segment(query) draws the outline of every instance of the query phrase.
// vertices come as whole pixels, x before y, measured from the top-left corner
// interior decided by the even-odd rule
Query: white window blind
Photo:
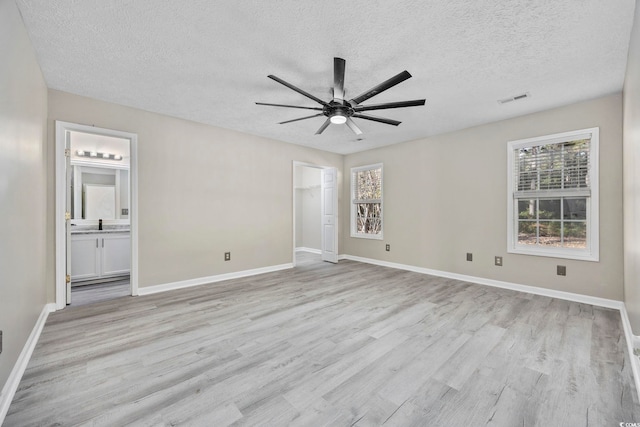
[[[581,135],[579,139],[535,146],[516,148],[515,154],[517,161],[515,165],[515,179],[517,184],[516,197],[524,197],[530,194],[542,195],[546,192],[557,194],[562,193],[574,195],[580,194],[586,196],[590,195],[590,183],[589,176],[591,135]]]

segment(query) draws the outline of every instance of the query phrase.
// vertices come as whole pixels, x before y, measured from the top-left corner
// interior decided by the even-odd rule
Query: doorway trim
[[[292,177],[292,202],[293,200],[292,209],[292,264],[294,268],[296,265],[296,204],[297,200],[296,191],[296,167],[308,167],[321,170],[335,169],[339,172],[338,167],[326,166],[305,162],[297,161],[293,160]],[[340,215],[337,215],[335,227],[337,236],[336,235],[335,241],[336,253],[338,253],[339,243],[339,219]],[[339,188],[336,181],[336,190],[340,189]],[[319,223],[318,226],[321,227],[323,223]],[[339,212],[338,206],[335,207]],[[324,198],[324,195],[320,196]]]
[[[121,138],[130,140],[130,216],[131,258],[131,268],[130,277],[131,295],[138,296],[138,191],[137,154],[137,135],[138,134],[55,120],[55,127],[55,249],[55,302],[56,310],[64,309],[66,305],[66,239],[65,230],[66,188],[65,165],[65,145],[67,132],[72,131]]]

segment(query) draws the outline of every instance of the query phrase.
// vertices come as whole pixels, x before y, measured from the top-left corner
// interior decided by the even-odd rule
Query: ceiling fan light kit
[[[325,116],[326,120],[315,134],[320,135],[330,124],[345,124],[357,135],[362,135],[361,131],[351,117],[397,126],[401,123],[400,121],[362,114],[363,111],[421,106],[427,101],[423,99],[367,105],[361,105],[361,103],[410,78],[411,74],[406,70],[379,84],[350,100],[345,100],[344,80],[346,60],[334,56],[334,76],[333,99],[327,102],[273,75],[267,76],[271,79],[320,104],[323,107],[312,107],[256,102],[257,105],[262,105],[289,108],[294,108],[315,110],[320,112],[316,114],[282,122],[279,124],[284,124],[316,117]]]
[[[331,123],[334,124],[343,124],[347,122],[347,116],[345,115],[341,112],[335,112],[330,118]]]

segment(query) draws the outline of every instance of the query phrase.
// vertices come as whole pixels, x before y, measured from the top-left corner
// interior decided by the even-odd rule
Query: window
[[[508,147],[508,252],[535,255],[596,261],[599,259],[598,218],[598,153],[599,127],[541,137],[509,142]]]
[[[382,164],[364,166],[351,169],[351,197],[352,201],[351,210],[351,236],[376,239],[382,239],[383,224],[382,209]]]

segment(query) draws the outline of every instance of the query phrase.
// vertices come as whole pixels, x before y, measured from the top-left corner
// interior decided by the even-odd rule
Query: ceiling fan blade
[[[354,122],[351,118],[347,118],[346,124],[356,135],[360,135],[363,133],[360,129]]]
[[[319,103],[324,106],[324,105],[328,105],[326,102],[303,90],[273,75],[270,75],[267,77],[299,93],[304,96],[309,98]]]
[[[363,111],[384,109],[399,108],[407,107],[420,106],[425,105],[426,99],[422,99],[420,100],[416,100],[396,102],[386,103],[380,104],[364,105],[360,105],[353,107],[354,111]]]
[[[280,104],[264,103],[260,102],[256,102],[257,105],[272,106],[280,107],[295,108],[303,109],[318,110],[322,111],[323,109],[324,108],[317,107],[313,107],[297,106]]]
[[[410,78],[411,74],[406,70],[389,79],[372,88],[358,96],[349,101],[352,105],[359,104],[364,101],[394,86]]]
[[[344,98],[344,85],[345,69],[345,65],[346,61],[342,58],[334,57],[334,82],[333,95],[334,99],[342,101]]]
[[[391,125],[398,126],[401,122],[395,120],[377,117],[373,116],[358,114],[353,114],[352,117],[364,119],[374,121]]]
[[[320,116],[324,116],[323,115],[322,113],[314,115],[313,115],[295,119],[290,120],[281,122],[278,123],[280,124],[284,124],[293,122],[301,120],[303,120]]]
[[[315,134],[317,135],[322,134],[322,133],[331,123],[330,119],[327,119],[323,124],[318,130]]]

